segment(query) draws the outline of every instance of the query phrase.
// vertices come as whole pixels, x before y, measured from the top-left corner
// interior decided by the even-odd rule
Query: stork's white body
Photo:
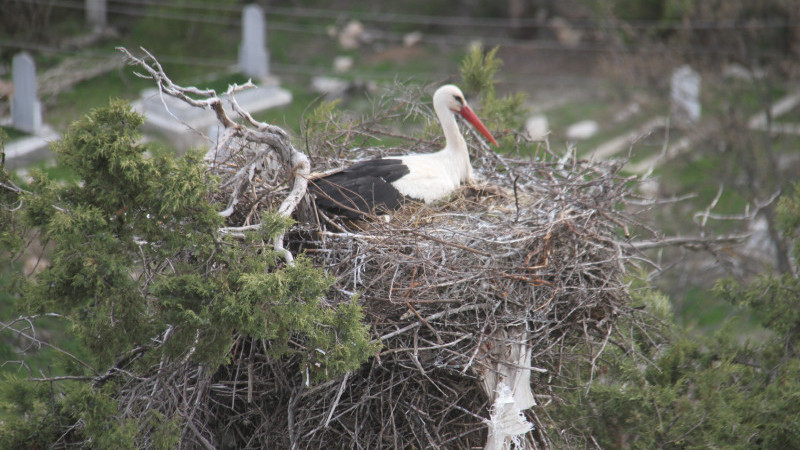
[[[408,197],[421,200],[428,204],[437,200],[447,197],[464,183],[472,183],[473,177],[469,156],[465,148],[463,153],[447,148],[438,152],[430,154],[414,154],[399,158],[409,168],[409,174],[391,183],[400,193]]]
[[[429,203],[447,197],[463,184],[473,182],[473,171],[466,143],[459,130],[455,115],[459,113],[493,143],[497,143],[466,102],[460,89],[452,85],[446,85],[439,88],[433,96],[434,110],[442,127],[446,142],[444,149],[430,154],[416,154],[359,162],[339,173],[322,178],[316,184],[318,206],[339,212],[352,217],[360,211],[370,212],[376,208],[391,209],[397,207],[407,198]]]
[[[456,110],[453,103],[453,98],[463,99],[463,95],[457,87],[448,84],[438,89],[434,95],[433,102],[434,110],[442,127],[446,142],[445,148],[437,152],[428,154],[413,154],[400,158],[409,170],[408,174],[393,182],[392,185],[403,195],[430,203],[448,196],[464,183],[473,183],[473,171],[466,143],[460,132],[455,115]],[[466,103],[458,104],[458,109],[462,108]]]

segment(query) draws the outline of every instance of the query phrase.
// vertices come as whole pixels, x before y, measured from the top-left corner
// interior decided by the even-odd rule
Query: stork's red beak
[[[497,147],[499,147],[499,145],[495,139],[469,106],[468,105],[464,105],[459,112],[462,116],[476,128],[480,133]]]

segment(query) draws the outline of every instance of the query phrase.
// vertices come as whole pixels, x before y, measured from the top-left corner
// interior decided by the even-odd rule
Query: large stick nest
[[[583,360],[591,367],[615,330],[616,321],[630,312],[623,278],[627,249],[619,240],[629,220],[619,211],[628,194],[619,164],[555,156],[543,143],[533,159],[500,157],[467,132],[474,167],[481,186],[464,188],[448,200],[427,206],[411,205],[385,219],[348,222],[316,212],[308,198],[296,214],[298,224],[286,235],[287,247],[295,253],[304,252],[337,279],[326,300],[331,304],[349,301],[357,294],[374,340],[383,346],[377,355],[359,370],[320,385],[306,386],[301,361],[267,359],[263,343],[242,341],[233,364],[213,377],[210,413],[219,427],[209,431],[232,445],[267,448],[471,448],[485,445],[491,400],[481,387],[481,375],[498,367],[516,336],[528,336],[524,343],[532,349],[533,391],[541,404],[551,397],[550,382],[559,374],[565,361]],[[232,195],[237,199],[229,225],[238,228],[257,223],[261,211],[276,210],[286,196],[293,173],[275,153],[265,154],[262,148],[244,141],[211,168],[222,177],[220,201],[227,204]],[[393,109],[379,109],[369,118],[326,127],[322,134],[303,136],[316,172],[344,166],[357,159],[399,153],[432,151],[443,144],[435,138],[407,139],[397,148],[370,148],[361,146],[365,136],[404,136],[381,125],[413,113],[434,120],[423,104],[406,99]],[[533,407],[526,416],[535,426],[527,440],[530,447],[549,447],[541,407]]]

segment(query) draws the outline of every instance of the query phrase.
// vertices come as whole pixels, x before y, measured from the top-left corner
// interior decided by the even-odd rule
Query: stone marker
[[[421,43],[423,39],[423,34],[419,31],[415,31],[404,35],[403,40],[403,45],[406,47],[412,47]]]
[[[334,71],[337,73],[343,73],[349,71],[353,67],[354,63],[354,58],[350,56],[338,56],[334,58],[333,65]]]
[[[331,99],[342,97],[347,91],[351,87],[351,83],[343,79],[324,76],[317,76],[312,78],[311,83],[311,88],[314,92],[322,94]]]
[[[253,4],[243,7],[242,20],[242,42],[239,49],[239,67],[244,74],[256,79],[264,79],[269,73],[269,54],[266,45],[266,24],[263,10],[259,5]]]
[[[13,72],[14,94],[11,100],[12,126],[15,128],[28,133],[35,133],[41,129],[42,125],[41,105],[37,98],[36,85],[36,71],[33,59],[28,53],[23,52],[16,55],[13,59]]]
[[[681,125],[692,125],[699,121],[701,113],[701,107],[699,99],[701,79],[700,75],[687,65],[684,65],[674,71],[671,79],[671,88],[670,92],[671,102],[671,114],[674,122]]]
[[[106,10],[106,0],[85,0],[86,19],[88,23],[92,28],[94,32],[99,32],[105,29],[107,25]]]
[[[338,37],[340,46],[344,49],[354,49],[359,47],[365,33],[363,25],[359,22],[355,20],[350,20],[340,33]]]
[[[543,140],[549,131],[549,123],[547,117],[541,113],[528,118],[525,124],[525,130],[532,141]]]
[[[599,131],[599,126],[597,122],[592,120],[583,120],[568,127],[566,134],[567,139],[571,141],[577,141],[589,139],[595,135]]]

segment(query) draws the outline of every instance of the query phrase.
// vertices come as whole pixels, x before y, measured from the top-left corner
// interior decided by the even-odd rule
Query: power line
[[[238,5],[225,5],[217,3],[195,3],[175,2],[155,0],[108,0],[108,3],[113,3],[137,6],[150,6],[171,8],[178,9],[199,10],[214,13],[224,12],[235,13],[241,13],[243,7]]]
[[[497,46],[532,51],[553,51],[587,53],[669,54],[672,50],[653,47],[649,48],[623,48],[607,45],[601,42],[581,42],[576,45],[569,46],[550,40],[532,40],[501,36],[481,36],[476,39],[491,47]],[[138,10],[134,7],[110,7],[108,13],[159,19],[189,21],[187,22],[221,25],[229,27],[241,27],[239,18],[214,16],[193,13],[169,12],[162,10]],[[150,0],[110,0],[116,3],[139,6],[152,6],[180,8],[212,12],[224,12],[229,15],[242,9],[238,6],[228,6],[193,4],[188,5]],[[277,31],[327,37],[327,27],[270,20],[267,26],[267,33]],[[466,46],[465,36],[451,33],[428,33],[424,38],[427,43],[457,47]],[[429,20],[448,19],[452,24],[467,18],[455,16],[451,17],[364,13],[376,18],[424,19]],[[331,19],[332,10],[300,8],[270,8],[285,14],[292,14],[316,17],[327,13],[326,19]],[[81,10],[85,9],[85,3],[62,0],[26,0],[30,3]],[[401,42],[405,34],[388,30],[371,30],[367,33],[374,39],[392,42]],[[682,52],[685,54],[698,55],[708,54],[719,55],[736,55],[738,51],[717,48],[695,47]],[[758,53],[759,57],[783,58],[786,54],[778,50],[762,48]]]
[[[591,53],[615,53],[631,51],[628,49],[622,49],[600,43],[582,42],[576,45],[567,46],[554,41],[538,39],[532,40],[501,36],[470,36],[490,47],[500,46],[532,51],[557,51]],[[107,12],[123,15],[221,25],[232,27],[241,27],[240,19],[215,16],[160,11],[138,10],[131,8],[109,8]],[[302,25],[268,20],[267,31],[281,31],[308,35],[327,36],[327,26]],[[451,33],[425,34],[425,40],[430,43],[457,47],[466,45],[465,36]],[[26,0],[31,3],[42,4],[81,10],[85,9],[84,3],[73,2],[62,0]],[[405,33],[382,30],[370,30],[369,34],[374,38],[392,42],[401,42]],[[736,50],[712,49],[700,47],[688,50],[684,53],[698,55],[706,54],[725,55],[736,55]],[[182,6],[174,3],[149,0],[111,0],[115,2],[134,5]],[[193,4],[192,9],[210,11],[222,11],[228,13],[241,11],[241,7],[219,7],[208,5]],[[327,19],[331,18],[332,10],[285,8],[280,10],[301,14],[305,11],[314,16],[324,13],[328,14]],[[776,58],[785,57],[785,53],[772,49],[762,49],[757,55],[764,57]],[[668,49],[648,49],[639,53],[647,54],[668,54]],[[390,15],[382,14],[386,17],[437,18],[437,16],[405,15]],[[465,17],[451,17],[455,21]],[[370,14],[377,18],[379,14]]]
[[[171,13],[163,11],[141,10],[134,8],[107,6],[105,11],[109,14],[122,15],[149,18],[171,20],[220,25],[233,26],[240,26],[240,21],[239,17],[233,18],[220,17],[219,15],[214,16],[180,13]],[[75,2],[60,0],[24,0],[29,4],[34,4],[76,10],[86,10],[84,2]]]
[[[77,50],[64,48],[48,45],[4,40],[0,40],[0,48],[13,48],[21,50],[34,51],[45,53],[72,56],[79,55],[85,57],[101,59],[107,59],[115,57],[123,57],[119,53],[100,50]],[[222,68],[234,66],[237,62],[229,60],[201,57],[162,55],[157,58],[160,62],[170,64],[178,64],[194,66],[201,66]]]
[[[524,17],[514,19],[497,17],[448,16],[360,11],[346,11],[316,8],[267,6],[265,12],[269,15],[318,19],[332,19],[344,17],[373,22],[392,23],[432,26],[466,26],[474,28],[496,28],[513,29],[521,27],[556,28],[560,26],[549,21],[536,18]],[[607,30],[617,30],[624,28],[659,30],[696,29],[700,30],[756,28],[791,28],[800,26],[787,18],[775,19],[758,19],[748,18],[747,22],[736,20],[713,21],[705,20],[653,20],[613,21],[605,20],[591,21],[587,20],[577,21],[570,21],[569,26],[574,29]],[[139,5],[154,5],[181,8],[203,9],[209,11],[240,11],[242,7],[196,4],[187,5],[180,3],[162,2],[154,0],[110,0],[119,3]]]
[[[366,21],[396,23],[432,26],[466,26],[474,28],[495,28],[512,29],[532,27],[541,28],[558,28],[562,26],[546,20],[522,17],[517,19],[489,17],[478,18],[467,16],[440,16],[393,13],[379,13],[350,11],[346,12],[331,10],[296,7],[269,7],[265,10],[270,14],[311,18],[332,18],[346,16]],[[767,28],[791,28],[800,26],[787,19],[755,20],[748,20],[746,24],[738,20],[715,21],[647,21],[643,20],[631,21],[569,21],[569,28],[583,30],[617,30],[625,28],[660,30],[676,29],[698,29],[703,30],[718,29]]]
[[[508,29],[535,27],[545,29],[554,29],[562,26],[546,20],[524,17],[515,19],[494,17],[446,16],[358,11],[351,11],[298,7],[283,7],[269,6],[264,10],[268,16],[331,20],[344,17],[370,22],[432,26]],[[800,24],[787,18],[783,18],[711,21],[707,20],[642,20],[624,21],[620,20],[570,21],[568,26],[573,29],[585,31],[590,30],[618,31],[623,30],[663,31],[668,30],[737,30],[797,28]],[[219,23],[218,13],[234,13],[241,14],[242,6],[211,4],[185,3],[151,0],[109,0],[110,4],[129,5],[134,7],[106,6],[109,13],[135,16],[194,21],[205,23]],[[85,9],[83,2],[72,2],[61,0],[25,0],[31,4],[49,5],[74,9]],[[136,7],[148,6],[184,11],[189,10],[205,12],[213,15],[207,15],[167,13],[163,11],[137,11]],[[227,19],[221,24],[231,24]]]

